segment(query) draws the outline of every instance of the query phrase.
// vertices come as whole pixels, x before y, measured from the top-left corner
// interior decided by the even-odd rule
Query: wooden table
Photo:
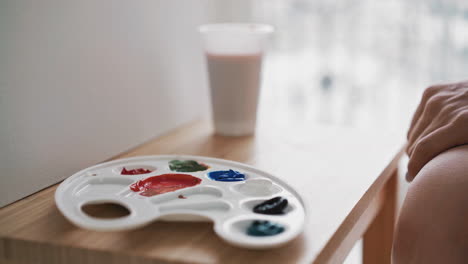
[[[56,208],[53,197],[56,186],[50,187],[0,210],[0,263],[81,263],[312,263],[341,263],[358,240],[364,236],[364,263],[390,263],[390,253],[395,210],[396,172],[402,141],[400,137],[381,131],[369,131],[313,125],[282,125],[271,120],[262,119],[255,136],[231,138],[213,135],[209,122],[196,122],[180,128],[164,136],[157,138],[115,158],[156,154],[183,154],[202,155],[239,161],[256,166],[285,179],[304,196],[309,214],[304,233],[283,248],[261,251],[242,249],[228,245],[215,235],[211,223],[178,223],[157,221],[137,230],[118,232],[98,232],[80,229],[67,221]]]

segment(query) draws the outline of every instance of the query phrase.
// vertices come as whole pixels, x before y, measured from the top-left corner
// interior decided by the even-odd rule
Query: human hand
[[[411,182],[425,164],[439,154],[453,147],[465,144],[468,144],[468,81],[452,84],[431,86],[425,90],[420,103],[413,117],[407,136],[408,142],[406,151],[409,157],[407,180]]]

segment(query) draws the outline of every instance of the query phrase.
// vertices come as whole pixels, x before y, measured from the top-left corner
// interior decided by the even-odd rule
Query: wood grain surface
[[[384,203],[381,191],[396,168],[401,141],[399,137],[376,132],[320,126],[294,127],[265,122],[260,123],[256,135],[236,138],[213,135],[210,122],[199,121],[180,128],[166,135],[148,142],[113,158],[121,158],[141,155],[164,154],[180,154],[201,155],[233,160],[256,166],[286,180],[303,196],[309,214],[304,232],[296,239],[281,248],[266,250],[251,250],[238,248],[228,245],[215,235],[211,223],[184,223],[156,221],[140,229],[118,232],[99,232],[81,229],[73,225],[64,218],[55,206],[54,197],[55,185],[1,209],[0,216],[0,263],[36,263],[40,264],[69,263],[266,263],[340,263],[346,256],[356,241],[361,237]]]

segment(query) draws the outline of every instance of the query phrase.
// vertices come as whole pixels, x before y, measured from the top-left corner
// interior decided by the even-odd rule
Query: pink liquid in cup
[[[207,53],[207,59],[209,75],[214,126],[217,133],[227,135],[244,135],[254,133],[256,120],[257,107],[260,88],[260,78],[262,62],[262,54],[234,55],[225,55],[211,54]]]
[[[203,38],[207,60],[211,97],[213,123],[217,134],[232,136],[250,135],[255,132],[257,108],[259,98],[262,61],[266,39],[273,32],[273,28],[268,25],[256,24],[227,23],[223,24],[216,24],[202,25],[199,29]]]

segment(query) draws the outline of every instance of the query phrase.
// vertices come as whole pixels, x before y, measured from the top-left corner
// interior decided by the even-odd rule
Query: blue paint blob
[[[251,223],[247,230],[247,234],[251,236],[271,236],[276,235],[282,233],[285,229],[282,225],[268,221],[262,221],[256,220]]]
[[[245,175],[237,171],[232,170],[230,169],[231,170],[227,170],[213,171],[208,173],[208,177],[213,180],[226,182],[243,181],[245,180]]]

